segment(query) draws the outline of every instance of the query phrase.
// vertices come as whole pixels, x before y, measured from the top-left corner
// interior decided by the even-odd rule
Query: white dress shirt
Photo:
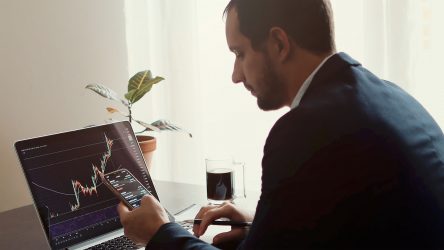
[[[313,78],[318,71],[327,60],[335,54],[332,54],[324,59],[318,66],[308,77],[301,86],[293,100],[291,105],[290,108],[292,109],[297,108],[303,96],[311,83]]]

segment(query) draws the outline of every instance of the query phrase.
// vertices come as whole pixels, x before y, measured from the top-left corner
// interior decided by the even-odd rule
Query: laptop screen
[[[16,149],[42,223],[46,230],[47,236],[52,247],[57,249],[66,247],[121,228],[116,206],[120,202],[107,187],[101,181],[99,173],[107,173],[122,168],[128,169],[154,196],[158,198],[133,131],[129,122],[119,122],[105,125],[20,141],[15,144]]]

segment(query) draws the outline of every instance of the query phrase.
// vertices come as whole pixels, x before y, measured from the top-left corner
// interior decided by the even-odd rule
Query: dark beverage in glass
[[[215,169],[212,169],[206,172],[207,184],[207,197],[210,201],[210,203],[220,203],[226,200],[232,200],[234,197],[234,174],[232,169],[224,168],[219,168]]]

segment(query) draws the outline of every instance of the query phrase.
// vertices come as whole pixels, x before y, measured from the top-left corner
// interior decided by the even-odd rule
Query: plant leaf
[[[117,113],[115,112],[120,113],[120,111],[116,109],[111,107],[107,107],[106,110],[110,113]]]
[[[128,85],[128,93],[125,94],[125,98],[131,103],[134,103],[141,99],[146,93],[150,91],[153,85],[163,80],[164,80],[164,78],[157,76],[153,79],[151,72],[148,70],[144,71],[142,71],[137,73],[132,77],[130,79]]]
[[[152,123],[151,124],[151,125],[156,127],[157,128],[161,131],[165,130],[182,132],[187,133],[191,138],[192,136],[192,134],[177,126],[166,120],[159,120]]]
[[[141,125],[147,129],[145,130],[151,131],[155,131],[159,132],[161,130],[155,126],[152,125],[139,120],[135,120],[134,118],[134,122],[135,121]]]
[[[114,113],[118,113],[122,115],[123,116],[128,117],[128,115],[115,108],[109,107],[106,108],[106,109],[109,113],[113,114]]]
[[[146,80],[144,79],[148,80],[152,79],[152,74],[150,70],[145,70],[147,71],[142,71],[137,73],[133,76],[130,78],[128,86],[128,92],[135,89],[139,89],[141,84]]]
[[[95,92],[105,98],[113,100],[120,102],[126,106],[128,106],[128,105],[127,101],[123,100],[122,99],[118,97],[117,93],[105,86],[100,84],[90,84],[85,87],[85,88],[89,89]]]

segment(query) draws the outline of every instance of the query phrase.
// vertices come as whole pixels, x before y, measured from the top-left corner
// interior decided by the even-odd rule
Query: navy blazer
[[[379,79],[346,54],[338,53],[326,61],[315,76],[297,108],[293,109],[279,119],[271,130],[265,144],[262,165],[262,192],[250,232],[238,248],[253,249],[381,248],[444,248],[444,209],[444,136],[440,128],[429,114],[414,98],[392,83]],[[161,227],[148,245],[146,249],[165,249],[212,248],[172,222]]]

